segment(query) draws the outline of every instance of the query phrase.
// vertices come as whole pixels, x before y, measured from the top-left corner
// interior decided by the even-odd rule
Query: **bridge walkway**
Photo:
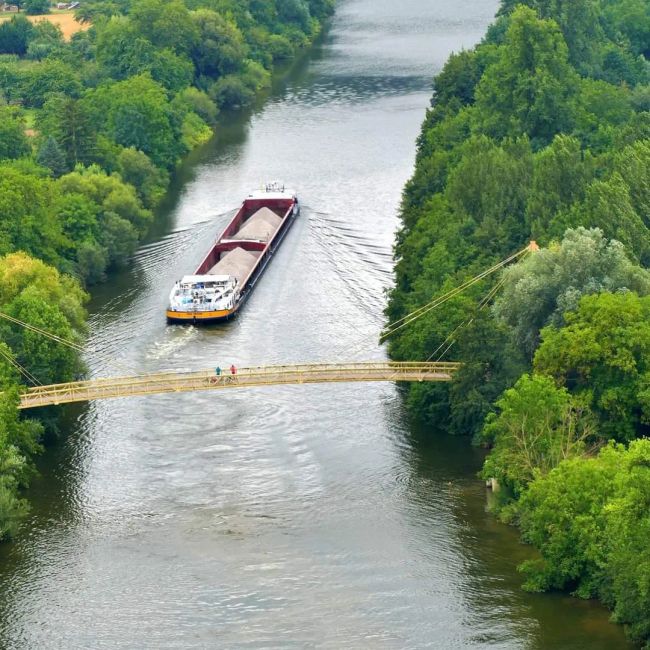
[[[329,383],[336,382],[414,381],[441,382],[450,381],[460,364],[449,362],[361,362],[357,363],[303,364],[238,368],[234,376],[227,369],[218,377],[214,369],[189,372],[171,372],[97,379],[34,387],[22,392],[19,408],[23,409],[67,403],[145,395],[285,384]]]

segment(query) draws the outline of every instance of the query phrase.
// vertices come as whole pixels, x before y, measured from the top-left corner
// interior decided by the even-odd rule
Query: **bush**
[[[255,96],[255,92],[244,83],[238,76],[232,75],[228,75],[218,80],[210,89],[210,95],[220,109],[233,109],[249,105],[253,100]]]
[[[24,6],[25,12],[29,15],[37,15],[46,14],[50,12],[50,5],[49,0],[24,0]]]

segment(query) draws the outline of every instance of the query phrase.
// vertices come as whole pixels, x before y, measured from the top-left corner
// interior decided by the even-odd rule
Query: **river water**
[[[599,606],[561,596],[524,594],[514,565],[530,555],[514,532],[485,513],[486,490],[475,477],[482,458],[466,441],[426,436],[408,424],[398,390],[389,384],[278,387],[98,402],[66,411],[67,436],[44,459],[30,495],[34,510],[16,543],[0,548],[0,648],[61,648],[576,648],[626,648],[622,632]],[[496,9],[496,0],[344,0],[322,43],[277,81],[269,96],[248,114],[231,119],[215,139],[185,162],[150,241],[139,250],[133,267],[94,293],[88,359],[92,375],[255,364],[385,358],[376,344],[392,270],[391,250],[401,189],[412,170],[415,140],[430,97],[430,78],[451,52],[479,41]],[[165,326],[165,299],[173,280],[192,270],[249,189],[277,177],[298,188],[304,209],[241,315],[226,326],[201,329]]]

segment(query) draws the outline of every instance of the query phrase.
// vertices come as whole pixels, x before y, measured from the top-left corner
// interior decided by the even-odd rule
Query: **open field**
[[[45,20],[59,26],[66,40],[69,40],[74,33],[88,29],[91,24],[81,24],[74,20],[74,12],[70,11],[54,11],[46,15],[26,16],[31,22],[36,23]],[[19,14],[15,13],[4,13],[0,15],[0,21],[8,20],[17,15],[26,15],[23,13]]]

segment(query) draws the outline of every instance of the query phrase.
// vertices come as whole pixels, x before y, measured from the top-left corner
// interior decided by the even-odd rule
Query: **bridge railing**
[[[227,368],[218,377],[214,369],[195,371],[172,371],[141,375],[102,378],[31,388],[21,396],[21,408],[50,404],[168,392],[179,392],[249,385],[288,384],[326,382],[361,381],[447,381],[459,367],[459,363],[445,362],[356,362],[346,363],[291,364],[278,366],[241,367],[234,375]]]

